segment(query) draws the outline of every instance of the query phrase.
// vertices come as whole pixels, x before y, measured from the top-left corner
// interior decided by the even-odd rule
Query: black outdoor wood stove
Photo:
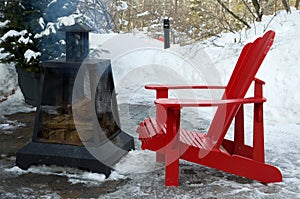
[[[16,153],[16,165],[23,169],[28,169],[30,165],[38,165],[43,164],[75,167],[96,172],[103,173],[107,176],[110,174],[113,165],[130,150],[134,149],[134,143],[133,138],[121,130],[120,125],[113,79],[110,60],[99,60],[87,58],[89,50],[89,33],[91,30],[87,25],[80,23],[76,23],[75,25],[62,27],[61,30],[66,32],[66,59],[53,60],[44,62],[42,68],[40,95],[40,101],[37,109],[33,134],[32,141]]]

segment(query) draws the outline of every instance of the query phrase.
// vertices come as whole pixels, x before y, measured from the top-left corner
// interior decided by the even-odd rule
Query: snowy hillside
[[[184,47],[174,46],[167,50],[163,50],[163,43],[149,38],[144,34],[120,35],[113,34],[107,35],[90,34],[92,48],[102,48],[100,57],[111,58],[119,104],[143,104],[152,105],[155,95],[153,91],[145,91],[142,86],[148,83],[203,84],[219,84],[226,85],[242,47],[247,43],[262,35],[266,30],[274,30],[276,34],[274,43],[259,71],[257,77],[265,81],[264,93],[267,100],[264,107],[265,113],[265,125],[266,161],[280,168],[283,174],[283,182],[265,186],[258,183],[242,185],[222,179],[216,181],[210,187],[204,188],[199,184],[199,193],[187,192],[180,188],[164,193],[174,198],[183,197],[188,198],[197,197],[216,186],[223,186],[234,190],[227,193],[226,191],[217,193],[211,191],[204,197],[230,198],[237,194],[260,198],[300,198],[300,87],[300,12],[292,8],[292,13],[288,14],[284,11],[280,11],[274,16],[263,16],[263,22],[254,24],[250,30],[243,30],[235,34],[231,33],[222,34],[219,38],[213,38]],[[118,192],[105,196],[107,198],[113,197],[117,198],[122,195],[133,196],[148,195],[139,189],[143,181],[139,175],[133,175],[137,171],[144,171],[147,179],[156,178],[146,173],[156,169],[161,169],[161,166],[156,164],[153,159],[153,153],[138,150],[129,153],[116,167],[116,176],[129,177],[133,182],[121,187]],[[11,91],[16,89],[16,94],[10,95],[6,101],[0,103],[0,117],[15,112],[32,110],[30,106],[25,105],[16,81],[12,68],[0,64],[0,98]],[[223,93],[187,93],[173,92],[173,96],[184,95],[195,97],[217,98]],[[193,129],[198,123],[191,118],[200,112],[193,110],[184,114],[186,121],[192,120]],[[122,117],[120,122],[127,123],[132,119],[130,113]],[[209,120],[213,111],[207,111],[207,116],[202,113],[201,117]],[[37,173],[45,171],[34,168],[31,172]],[[251,120],[245,126],[251,130],[252,126]],[[132,136],[137,137],[136,132],[128,132]],[[16,173],[16,168],[7,171]],[[247,142],[251,142],[251,137],[247,136]],[[100,183],[104,180],[102,175],[99,179]],[[247,95],[253,94],[251,89]],[[153,114],[153,110],[149,110],[149,114]],[[135,125],[130,129],[136,129]],[[251,115],[247,115],[248,120]],[[210,170],[207,179],[211,173]]]
[[[300,95],[298,91],[300,90],[299,80],[300,72],[299,68],[300,64],[300,33],[300,12],[292,9],[293,14],[287,14],[283,11],[278,12],[274,19],[273,16],[264,17],[264,21],[261,23],[256,23],[251,30],[243,31],[239,34],[225,34],[219,39],[214,42],[221,46],[225,46],[225,48],[208,48],[208,53],[215,61],[217,67],[223,68],[226,74],[230,74],[232,70],[231,66],[235,63],[236,52],[239,48],[237,44],[232,43],[233,39],[240,40],[244,44],[255,39],[258,35],[262,35],[265,30],[274,30],[276,34],[274,43],[259,71],[257,77],[262,79],[266,82],[265,89],[265,94],[268,100],[266,107],[266,118],[271,120],[276,123],[293,123],[295,124],[300,122]]]
[[[265,95],[268,100],[266,107],[266,118],[276,123],[299,123],[300,113],[300,108],[299,93],[294,91],[300,90],[300,86],[298,82],[300,71],[298,67],[300,62],[299,51],[300,53],[300,39],[299,35],[300,27],[300,16],[299,11],[293,10],[293,14],[287,14],[283,11],[278,12],[276,16],[265,16],[263,22],[254,24],[252,29],[248,30],[244,30],[236,34],[230,33],[223,34],[220,38],[212,38],[206,41],[183,47],[173,46],[166,51],[155,48],[162,48],[163,44],[155,41],[145,41],[145,38],[139,36],[114,36],[101,42],[105,48],[109,48],[113,62],[114,75],[119,97],[123,94],[125,98],[119,99],[120,103],[143,103],[145,100],[150,103],[154,98],[154,94],[150,91],[140,91],[140,87],[147,83],[174,83],[195,84],[199,83],[203,84],[219,84],[226,85],[242,48],[245,44],[254,40],[268,30],[273,30],[276,32],[275,41],[270,51],[262,65],[258,73],[257,77],[262,79],[266,82],[265,89]],[[96,45],[98,40],[95,37],[92,43]],[[135,92],[134,101],[131,93]],[[148,95],[149,99],[145,99],[144,95]],[[147,47],[154,47],[151,50]]]

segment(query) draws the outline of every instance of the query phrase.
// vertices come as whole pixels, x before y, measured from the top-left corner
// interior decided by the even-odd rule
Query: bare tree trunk
[[[275,0],[274,5],[274,13],[276,14],[278,6],[278,0]]]
[[[239,17],[235,14],[228,8],[227,9],[226,5],[221,2],[221,0],[217,0],[218,3],[231,15],[236,19],[245,25],[249,28],[251,28],[251,26],[245,21],[241,18]]]
[[[178,12],[178,2],[179,4],[178,0],[175,0],[175,16],[177,16]]]
[[[287,1],[286,0],[282,0],[282,3],[285,8],[285,10],[288,12],[286,13],[291,13],[290,7]]]
[[[112,22],[113,20],[111,15],[107,7],[107,5],[106,5],[100,0],[96,0],[96,5],[97,3],[102,11],[103,11],[105,19],[107,24],[106,27],[108,30],[112,30],[113,28]]]
[[[257,16],[256,21],[260,22],[262,20],[263,12],[258,1],[256,0],[252,0],[253,5],[255,9]]]
[[[142,12],[143,14],[146,10],[146,0],[143,0],[143,7]],[[142,27],[146,26],[145,25],[144,21],[144,17],[142,17]]]
[[[131,7],[132,3],[132,0],[130,0],[130,5],[128,9],[128,22],[127,29],[128,31],[132,31],[133,29],[131,25],[132,25],[132,11]]]
[[[251,14],[255,19],[256,17],[254,14],[245,0],[242,0],[243,3],[247,9]]]
[[[298,11],[299,7],[300,0],[296,0],[295,5],[295,6]]]

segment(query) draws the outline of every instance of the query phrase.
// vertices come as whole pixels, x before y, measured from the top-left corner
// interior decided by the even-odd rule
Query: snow
[[[34,42],[30,39],[30,37],[25,38],[24,36],[21,36],[18,41],[20,43],[26,44]]]
[[[137,17],[141,17],[149,15],[151,13],[149,11],[145,11],[145,12],[137,14]]]
[[[23,95],[18,85],[17,75],[14,64],[0,64],[0,100],[5,98],[6,100],[1,103],[0,104],[0,121],[4,119],[4,115],[10,115],[19,112],[28,112],[35,111],[35,108],[34,108],[30,106],[25,103]],[[10,122],[12,121],[6,121],[6,124],[9,124],[13,129],[13,126],[18,126],[17,122],[16,124]]]
[[[1,88],[0,93],[0,99],[7,95],[11,94],[13,90],[15,90],[17,86],[17,84],[16,73],[13,65],[12,64],[10,65],[0,64],[0,72],[1,76],[0,81]]]
[[[14,37],[23,36],[29,32],[26,30],[18,31],[14,30],[10,30],[1,37],[0,42],[5,40],[9,37]]]
[[[35,108],[25,103],[23,95],[19,87],[18,86],[14,94],[12,95],[7,98],[7,100],[1,103],[0,104],[0,111],[1,109],[0,115],[0,119],[4,117],[4,115],[11,115],[15,113],[24,112],[31,112],[36,110]]]
[[[59,27],[67,26],[71,26],[75,24],[76,23],[76,19],[82,17],[82,15],[80,14],[73,14],[69,16],[66,16],[58,18],[58,23]]]
[[[121,1],[120,0],[121,5],[117,6],[117,11],[127,10],[128,6],[127,2]]]
[[[22,123],[20,123],[17,121],[6,121],[6,122],[2,124],[0,122],[0,130],[1,130],[0,134],[3,134],[10,135],[14,133],[14,129],[15,130],[20,127],[24,127],[26,125]]]
[[[36,52],[29,49],[24,53],[24,56],[27,62],[28,62],[32,59],[35,59],[39,56],[41,56],[41,53],[40,52]]]
[[[63,45],[67,45],[66,44],[65,40],[61,40],[60,39],[59,44]]]
[[[120,162],[115,165],[114,169],[119,173],[123,175],[134,174],[149,172],[157,170],[163,168],[163,165],[161,164],[156,163],[155,158],[156,160],[156,157],[154,153],[150,153],[146,151],[134,150],[136,151],[130,151],[126,157],[127,158],[123,158]],[[143,164],[139,163],[143,162]]]
[[[16,166],[15,166],[11,168],[5,169],[5,171],[15,175],[21,175],[29,173],[48,175],[63,176],[67,177],[69,182],[72,184],[76,184],[83,183],[89,185],[99,185],[99,183],[102,183],[105,179],[105,175],[102,174],[83,171],[77,169],[65,167],[61,167],[55,166],[50,167],[42,165],[43,166],[33,166],[31,167],[27,170],[23,170]],[[113,173],[114,179],[118,179],[115,177],[118,175],[114,174]]]
[[[53,4],[57,2],[57,0],[53,0],[46,6],[49,7]]]
[[[4,27],[9,23],[11,22],[8,20],[7,20],[3,22],[0,22],[0,28]]]
[[[54,167],[31,167],[27,172],[15,167],[5,170],[16,175],[20,175],[29,172],[47,175],[63,175],[68,177],[70,183],[83,183],[92,184],[96,186],[106,181],[128,178],[132,179],[129,183],[118,188],[118,191],[101,196],[101,198],[117,198],[125,195],[129,197],[145,196],[149,198],[151,194],[156,193],[157,198],[163,197],[178,198],[212,197],[217,198],[232,198],[238,195],[242,198],[300,198],[300,188],[300,133],[300,78],[300,56],[300,36],[300,12],[292,8],[292,13],[288,14],[284,11],[278,12],[276,16],[264,16],[262,23],[255,23],[250,30],[243,30],[237,33],[223,33],[220,38],[213,38],[184,47],[173,45],[169,50],[163,50],[163,43],[149,38],[146,34],[137,34],[133,35],[117,34],[102,35],[90,34],[91,48],[100,49],[102,53],[99,57],[111,59],[118,100],[118,104],[143,104],[152,106],[149,115],[153,114],[153,102],[156,94],[152,91],[146,91],[142,86],[148,83],[164,84],[168,83],[183,84],[217,84],[226,85],[242,47],[248,42],[260,36],[267,30],[274,30],[276,34],[274,43],[260,69],[257,77],[265,81],[264,94],[267,100],[264,107],[265,117],[265,148],[266,162],[276,166],[283,172],[283,182],[270,184],[266,186],[257,182],[247,183],[240,183],[229,179],[233,177],[213,170],[181,161],[184,169],[190,169],[199,175],[202,174],[207,181],[199,182],[188,178],[193,176],[182,173],[181,177],[187,180],[177,188],[173,189],[164,187],[163,165],[155,162],[154,152],[137,150],[129,152],[115,167],[115,171],[108,179],[104,179],[102,175]],[[12,73],[4,65],[0,65],[0,84],[1,92],[6,93],[15,88],[16,93],[0,104],[0,114],[11,114],[22,110],[27,111],[31,109],[25,106],[20,90],[15,83],[8,83],[7,75]],[[193,118],[204,118],[205,122],[210,120],[214,110],[193,110],[183,112],[183,123],[188,121],[193,128],[198,127],[199,122]],[[199,98],[218,98],[223,93],[196,93],[172,92],[171,96],[185,96]],[[246,113],[246,129],[252,129],[251,114]],[[120,118],[123,125],[133,120],[128,108],[128,118]],[[61,23],[71,25],[73,21],[62,18]],[[251,143],[252,137],[247,131],[246,142]],[[247,95],[254,93],[251,88]],[[21,33],[12,31],[10,35]],[[2,124],[3,129],[10,126]],[[130,128],[135,129],[136,125]]]
[[[5,41],[7,38],[12,37],[17,37],[21,36],[18,41],[20,43],[29,44],[27,43],[32,43],[32,41],[30,38],[29,39],[30,33],[27,38],[23,37],[29,32],[26,30],[18,31],[14,30],[10,30],[2,36],[0,40],[0,42]],[[1,28],[1,23],[0,26]]]
[[[55,34],[56,32],[56,23],[49,22],[46,27],[42,32],[38,33],[34,36],[35,39],[40,38],[44,36],[47,36],[51,34]]]
[[[40,25],[43,30],[45,26],[45,24],[44,19],[41,17],[39,19],[39,25]]]
[[[265,118],[275,123],[299,123],[300,113],[300,100],[296,100],[300,98],[300,92],[294,92],[300,89],[298,82],[297,84],[300,72],[297,68],[300,59],[298,55],[300,50],[299,45],[300,40],[299,35],[300,28],[299,11],[292,9],[293,14],[287,14],[283,11],[277,13],[277,15],[273,20],[271,16],[264,16],[264,21],[261,23],[256,23],[254,27],[248,31],[243,31],[240,35],[236,34],[224,34],[221,38],[213,41],[219,45],[224,46],[224,48],[212,47],[207,49],[208,54],[212,57],[212,60],[217,60],[215,63],[217,68],[222,68],[224,74],[223,77],[225,77],[224,82],[228,81],[230,75],[236,59],[237,54],[236,51],[240,50],[242,45],[250,41],[253,41],[258,35],[262,35],[264,30],[274,30],[276,31],[275,41],[268,55],[262,65],[258,73],[257,77],[262,79],[266,82],[265,89],[265,94],[268,100],[265,108],[266,114]],[[241,41],[241,43],[233,44],[234,38]],[[234,53],[236,56],[230,56],[224,52]],[[272,21],[266,29],[266,25],[271,19]]]

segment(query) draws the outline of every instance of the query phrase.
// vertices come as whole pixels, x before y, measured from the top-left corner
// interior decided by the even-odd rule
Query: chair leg
[[[261,104],[255,104],[254,107],[254,124],[253,142],[253,159],[257,161],[259,161],[263,163],[265,162],[264,157],[264,134],[263,115],[263,105]]]
[[[239,109],[235,118],[234,139],[234,154],[239,155],[243,154],[244,146],[244,108],[242,104]]]
[[[179,158],[171,163],[166,163],[165,174],[165,185],[168,186],[178,186],[179,184]],[[168,154],[166,157],[166,162],[168,162]],[[173,159],[172,156],[171,159]]]
[[[180,109],[167,109],[167,116],[166,145],[166,149],[165,162],[166,166],[165,171],[165,185],[168,186],[178,186],[179,184],[179,160],[180,156],[179,151],[179,138],[180,116]]]
[[[259,104],[254,104],[254,116],[253,135],[253,159],[257,161],[259,161],[263,163],[265,162],[264,157],[264,134],[263,107],[263,103],[257,103]],[[263,90],[262,85],[264,84],[256,80],[254,90],[254,96],[257,97],[262,97],[263,95]]]

